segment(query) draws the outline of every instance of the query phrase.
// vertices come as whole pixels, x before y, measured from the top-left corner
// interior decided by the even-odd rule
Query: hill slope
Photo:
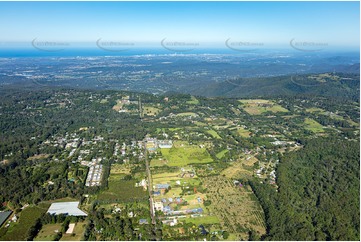
[[[267,97],[285,95],[296,95],[301,94],[326,96],[350,98],[354,100],[358,100],[360,83],[359,75],[353,74],[337,73],[335,74],[329,73],[324,74],[306,75],[283,76],[264,78],[244,78],[229,80],[223,82],[211,84],[204,86],[196,86],[190,93],[196,95],[233,97],[237,98],[248,97],[255,97],[260,96]]]

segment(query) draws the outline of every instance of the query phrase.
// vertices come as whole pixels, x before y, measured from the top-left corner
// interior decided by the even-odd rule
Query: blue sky
[[[288,44],[292,38],[301,41],[310,41],[327,43],[332,46],[359,48],[360,39],[359,12],[359,2],[0,2],[0,42],[28,42],[36,38],[47,41],[93,42],[100,38],[104,40],[146,42],[158,43],[163,39],[175,41],[184,41],[215,44],[223,43],[226,39],[230,38],[235,41],[247,41],[261,43],[268,46]]]

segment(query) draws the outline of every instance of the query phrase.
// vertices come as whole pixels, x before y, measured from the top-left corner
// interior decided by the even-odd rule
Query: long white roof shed
[[[48,210],[48,213],[57,215],[61,214],[65,214],[71,216],[87,216],[87,214],[78,208],[79,202],[59,202],[55,203],[52,203]]]

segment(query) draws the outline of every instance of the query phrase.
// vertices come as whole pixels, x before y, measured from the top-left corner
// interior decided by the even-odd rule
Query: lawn
[[[218,224],[219,222],[219,221],[218,217],[213,215],[214,216],[210,216],[204,215],[206,216],[198,217],[191,218],[193,217],[191,217],[180,219],[180,221],[184,221],[188,223],[190,222],[196,224],[196,225],[207,224]]]
[[[207,133],[211,135],[212,135],[212,137],[217,139],[221,139],[221,138],[217,132],[212,129],[213,130],[208,130]]]
[[[305,126],[306,129],[311,131],[315,133],[320,133],[324,132],[323,126],[314,120],[309,118],[306,118],[304,122]]]
[[[168,166],[177,166],[181,167],[194,163],[208,163],[213,162],[212,158],[211,157],[207,151],[206,148],[200,148],[199,146],[193,145],[188,145],[183,143],[182,145],[178,146],[176,141],[175,144],[173,148],[169,149],[161,149],[162,154],[164,158],[168,159]]]
[[[61,229],[61,223],[58,223],[54,224],[49,224],[43,225],[41,230],[40,230],[38,234],[34,239],[36,241],[50,241],[54,240],[55,235],[56,237],[57,232],[55,232],[57,229],[58,233]]]
[[[225,149],[223,150],[217,154],[216,155],[217,158],[220,159],[224,157],[224,156],[228,151],[229,150]]]
[[[1,240],[13,241],[26,240],[28,229],[35,224],[36,220],[46,213],[50,205],[51,204],[45,203],[44,203],[37,206],[32,205],[26,208],[21,212],[19,222],[9,228],[5,235],[2,237],[0,239]]]
[[[85,230],[86,222],[80,222],[76,223],[73,233],[74,235],[75,233],[74,237],[72,234],[64,234],[61,239],[61,241],[80,241],[82,238]]]

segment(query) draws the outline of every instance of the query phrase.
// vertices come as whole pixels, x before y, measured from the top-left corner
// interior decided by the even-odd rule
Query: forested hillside
[[[264,239],[269,240],[359,240],[359,174],[359,143],[340,140],[333,138],[319,138],[308,142],[303,150],[288,154],[283,157],[277,170],[277,183],[279,187],[278,192],[262,184],[251,182],[265,211],[267,227],[267,234]]]
[[[326,74],[284,76],[251,78],[238,78],[195,88],[191,93],[197,95],[213,96],[232,97],[240,98],[247,97],[254,97],[258,96],[262,97],[291,96],[302,94],[303,95],[316,95],[320,96],[351,99],[357,101],[359,98],[359,92],[360,82],[358,74],[334,73],[324,73]]]

